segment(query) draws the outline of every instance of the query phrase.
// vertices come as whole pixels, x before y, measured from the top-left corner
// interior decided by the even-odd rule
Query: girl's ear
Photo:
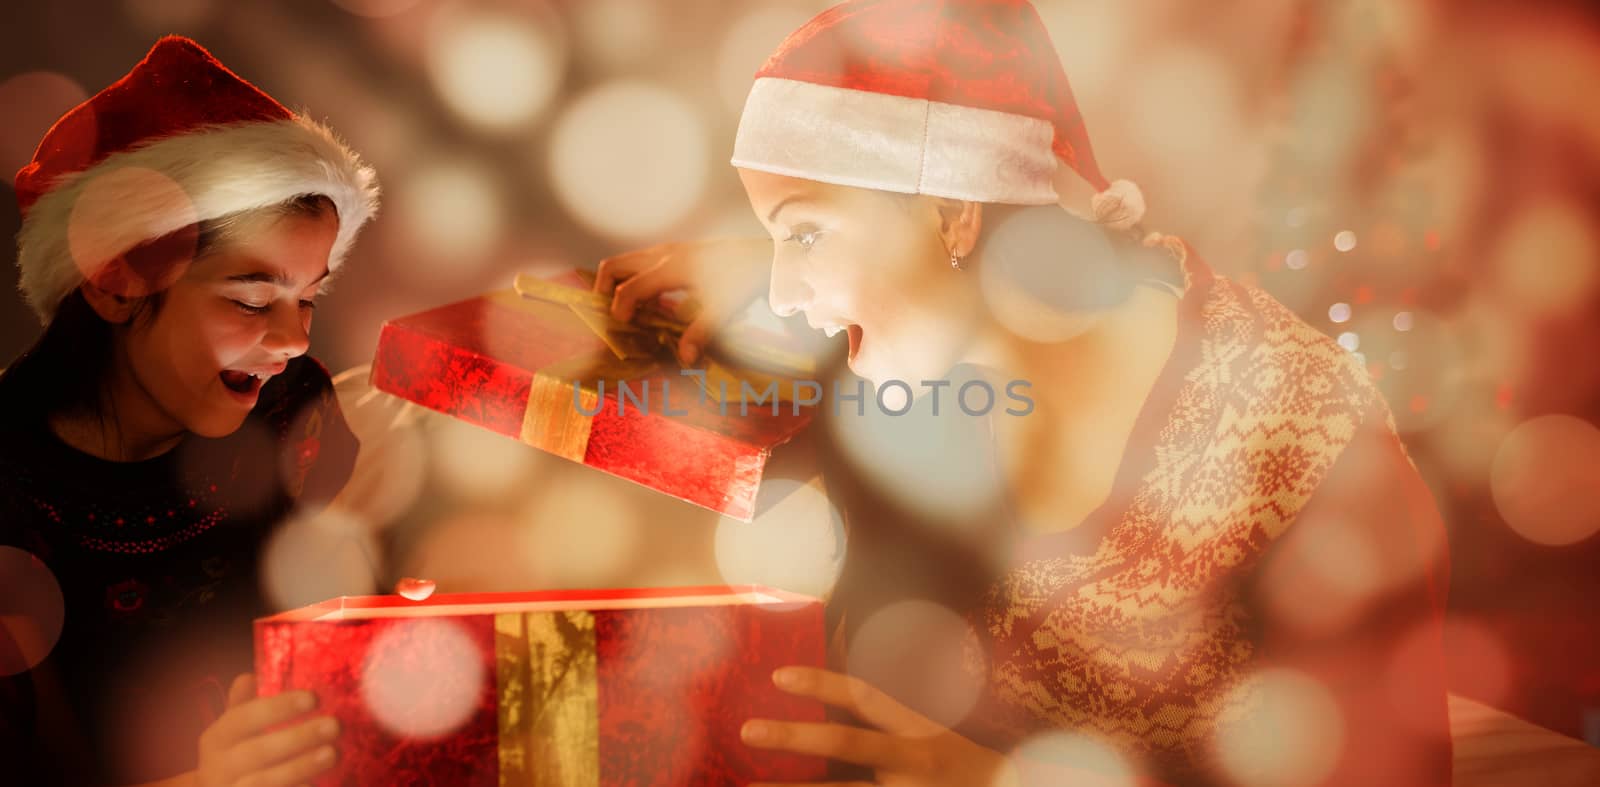
[[[98,286],[92,281],[84,281],[79,288],[90,307],[106,322],[115,325],[127,323],[133,316],[138,299],[111,293]]]

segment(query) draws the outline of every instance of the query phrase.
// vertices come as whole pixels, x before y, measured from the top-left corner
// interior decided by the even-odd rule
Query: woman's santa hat
[[[1134,183],[1106,180],[1095,162],[1082,119],[1054,47],[1034,8],[1023,0],[853,0],[827,10],[790,35],[758,72],[740,120],[732,163],[736,167],[849,186],[1002,204],[1049,204],[1061,201],[1055,186],[1058,169],[1071,170],[1095,189],[1090,217],[1122,230],[1136,226],[1144,214],[1144,200]]]
[[[45,324],[63,299],[87,279],[96,279],[132,249],[200,222],[309,195],[326,195],[337,208],[339,226],[329,262],[330,270],[339,268],[361,227],[377,212],[378,192],[375,173],[324,126],[290,110],[230,71],[191,39],[173,36],[161,39],[129,74],[64,115],[46,134],[30,163],[17,174],[15,184],[23,222],[18,238],[20,290]]]

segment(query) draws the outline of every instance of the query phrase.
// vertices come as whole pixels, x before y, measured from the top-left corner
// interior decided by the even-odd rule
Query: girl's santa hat
[[[20,289],[42,322],[48,323],[61,301],[87,279],[101,280],[111,265],[135,248],[204,221],[309,195],[326,195],[337,208],[339,225],[329,262],[330,270],[339,268],[361,227],[377,212],[378,190],[375,174],[325,126],[293,112],[230,71],[194,41],[174,36],[161,39],[129,74],[67,113],[46,133],[31,162],[16,175],[15,185],[23,222],[18,238]]]
[[[1134,183],[1106,180],[1095,162],[1082,119],[1054,47],[1034,8],[1023,0],[853,0],[827,10],[790,35],[758,72],[740,120],[732,162],[733,166],[835,184],[988,203],[1049,204],[1061,201],[1055,186],[1058,169],[1075,173],[1095,189],[1090,217],[1122,230],[1137,226],[1144,213],[1144,200]]]

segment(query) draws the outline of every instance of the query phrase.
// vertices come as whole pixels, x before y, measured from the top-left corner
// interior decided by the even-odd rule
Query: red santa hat
[[[1124,230],[1137,225],[1144,213],[1143,197],[1130,181],[1108,181],[1097,167],[1082,119],[1057,54],[1035,9],[1025,0],[852,0],[823,12],[788,37],[757,74],[740,120],[732,163],[737,167],[849,186],[1003,204],[1047,204],[1060,202],[1056,187],[1058,171],[1074,173],[1095,189],[1091,218]]]
[[[23,222],[18,238],[19,287],[30,305],[47,324],[62,300],[87,279],[101,277],[110,264],[137,247],[200,222],[309,195],[325,195],[337,208],[339,226],[328,266],[338,269],[362,226],[377,212],[378,192],[375,174],[325,126],[291,111],[229,70],[191,39],[163,37],[127,75],[64,115],[46,134],[30,162],[16,176],[15,185]]]

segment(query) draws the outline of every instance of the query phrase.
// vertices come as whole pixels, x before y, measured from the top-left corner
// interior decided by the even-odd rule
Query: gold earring
[[[950,257],[950,262],[953,269],[958,271],[963,270],[961,266],[961,257],[952,253]]]

